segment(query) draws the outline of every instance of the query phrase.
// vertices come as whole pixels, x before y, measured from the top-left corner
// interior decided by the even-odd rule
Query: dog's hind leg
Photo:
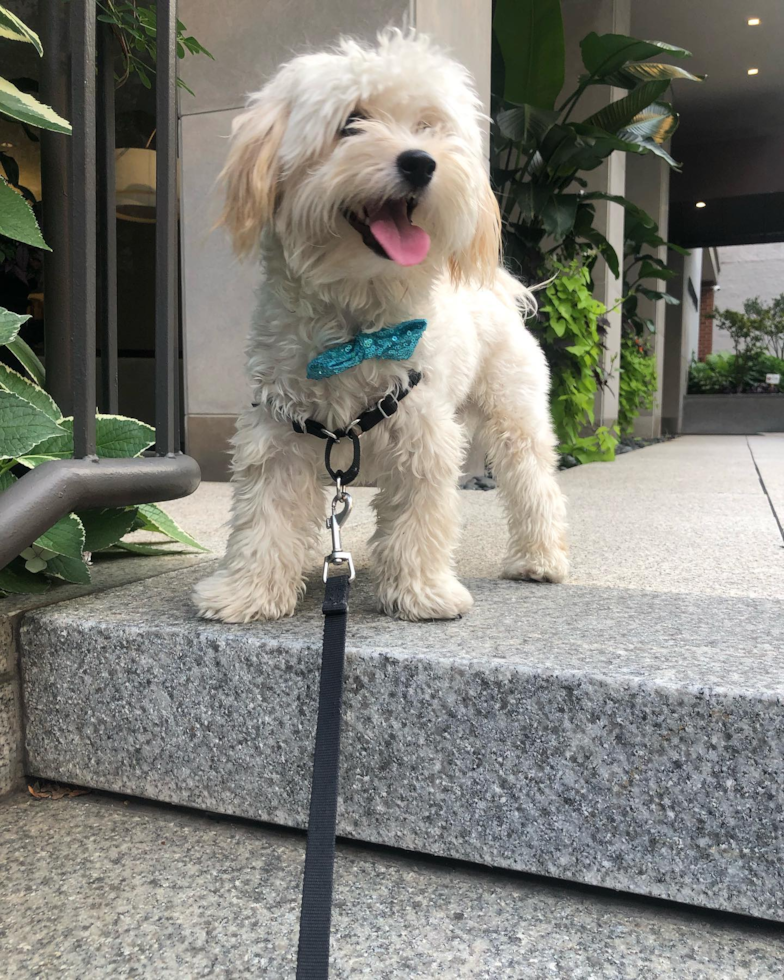
[[[377,529],[373,539],[373,571],[381,610],[405,620],[453,619],[468,611],[473,603],[472,596],[455,576],[453,554],[459,529],[459,491],[457,487],[464,450],[464,437],[461,426],[443,406],[430,404],[425,389],[415,393],[387,425],[386,439],[376,451],[379,492],[373,501],[377,516]]]
[[[507,578],[562,582],[568,574],[565,500],[556,478],[556,443],[549,411],[547,366],[542,353],[531,336],[522,330],[516,317],[508,343],[488,356],[473,396],[484,411],[485,422],[479,436],[486,441],[489,459],[506,509],[510,536],[509,548],[502,575]]]
[[[293,614],[300,593],[304,591],[303,568],[317,540],[319,527],[325,517],[325,496],[317,478],[317,458],[310,440],[292,433],[282,444],[257,432],[251,412],[240,420],[235,440],[233,504],[230,535],[226,552],[215,573],[195,586],[194,600],[200,615],[205,618],[236,622],[276,619]]]

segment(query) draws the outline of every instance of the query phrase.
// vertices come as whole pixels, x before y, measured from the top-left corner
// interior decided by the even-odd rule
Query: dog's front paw
[[[249,575],[243,576],[221,569],[195,587],[192,597],[201,618],[237,623],[265,620],[274,620],[290,616],[294,613],[300,588],[298,583],[269,580],[262,581]]]
[[[381,611],[403,620],[413,621],[432,620],[447,620],[459,618],[471,608],[474,600],[469,591],[454,577],[448,577],[432,583],[419,583],[403,588],[384,586],[379,589],[379,602]]]
[[[569,571],[569,564],[566,548],[561,547],[546,549],[532,549],[523,555],[515,555],[508,558],[502,573],[503,578],[518,580],[527,580],[558,583],[565,581]]]

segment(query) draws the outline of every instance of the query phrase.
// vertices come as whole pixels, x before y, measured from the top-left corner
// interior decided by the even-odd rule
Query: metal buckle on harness
[[[332,552],[324,558],[322,579],[325,584],[328,580],[330,565],[339,566],[347,563],[349,571],[349,582],[355,581],[355,569],[351,553],[343,550],[341,539],[341,529],[350,515],[353,504],[351,495],[343,489],[339,476],[336,480],[336,493],[331,505],[331,516],[326,519],[326,526],[332,536]],[[337,509],[339,504],[343,505],[342,511],[338,514]]]

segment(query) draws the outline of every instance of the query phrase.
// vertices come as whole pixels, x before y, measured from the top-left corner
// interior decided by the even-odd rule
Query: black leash
[[[332,552],[325,558],[323,572],[325,595],[323,606],[324,630],[309,817],[302,897],[296,980],[328,980],[337,809],[339,789],[340,734],[346,631],[350,585],[355,577],[352,555],[341,547],[341,529],[350,514],[353,500],[344,488],[358,477],[360,462],[360,436],[396,412],[399,403],[421,379],[421,374],[411,371],[407,388],[398,387],[344,428],[331,431],[314,419],[291,423],[296,432],[310,434],[326,440],[325,465],[337,488],[327,525],[332,534]],[[345,437],[351,438],[354,459],[347,470],[332,470],[331,449]],[[348,574],[329,575],[331,565],[348,567]]]
[[[319,700],[301,911],[296,980],[324,980],[328,979],[337,805],[338,801],[340,734],[346,627],[351,576],[342,574],[327,578],[324,605],[324,633],[319,692]]]

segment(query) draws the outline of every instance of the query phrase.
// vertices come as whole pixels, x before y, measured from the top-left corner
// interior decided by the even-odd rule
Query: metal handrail
[[[0,569],[62,517],[74,509],[130,505],[177,498],[191,494],[200,483],[200,470],[195,460],[179,452],[176,143],[176,0],[157,0],[156,75],[156,405],[156,456],[128,459],[99,459],[96,455],[96,215],[101,213],[101,274],[102,404],[111,413],[116,407],[116,244],[114,240],[114,139],[113,78],[108,38],[101,38],[98,80],[100,88],[100,144],[96,154],[96,0],[74,0],[47,8],[48,32],[50,68],[44,84],[54,90],[67,71],[66,46],[70,43],[70,113],[73,136],[47,133],[42,144],[45,222],[56,265],[48,266],[47,303],[45,350],[51,389],[62,409],[74,414],[74,459],[50,461],[29,472],[0,495]],[[64,376],[71,379],[67,390],[52,383],[55,359],[68,358]],[[63,166],[71,178],[63,188]],[[96,156],[100,162],[100,179],[96,181]],[[69,31],[64,20],[70,7]]]

